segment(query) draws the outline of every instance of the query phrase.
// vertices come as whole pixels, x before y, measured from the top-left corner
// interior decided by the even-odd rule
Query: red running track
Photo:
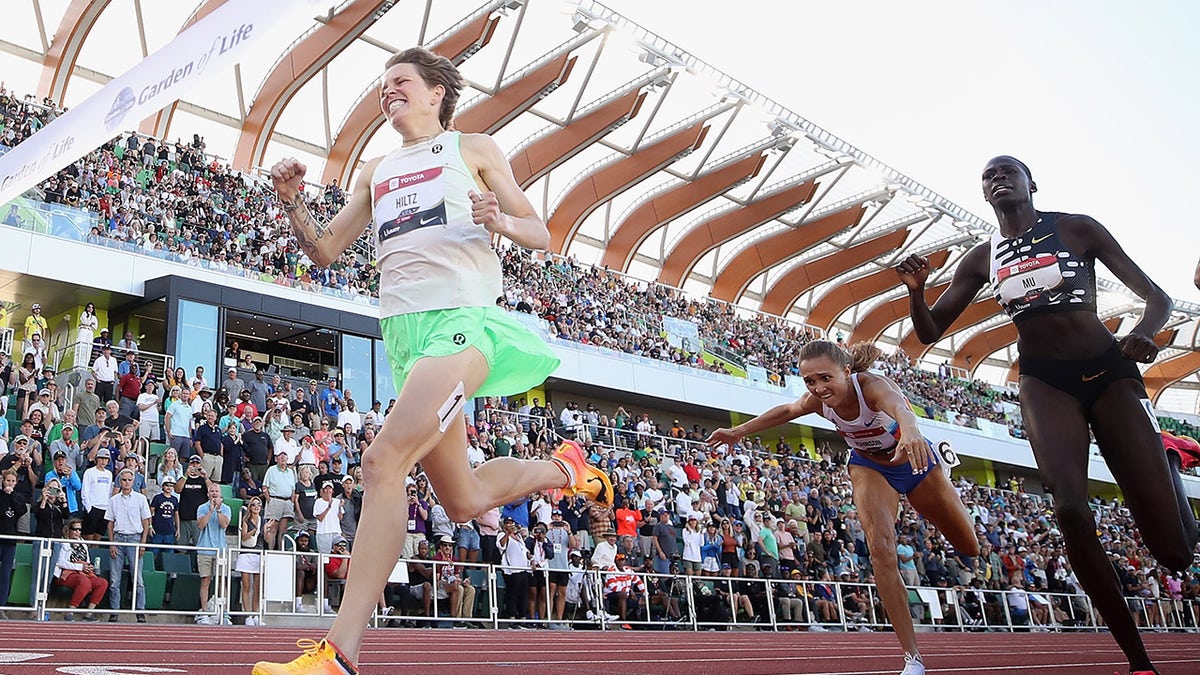
[[[753,674],[896,675],[903,665],[892,633],[638,632],[396,629],[380,629],[367,632],[362,657],[363,673],[573,674]],[[297,637],[320,638],[319,632],[266,627],[5,622],[0,647],[0,675],[144,673],[246,674],[257,659],[288,660],[298,652],[292,645]],[[996,673],[1088,675],[1127,672],[1119,651],[1107,634],[981,634],[938,633],[918,635],[929,673]],[[1194,675],[1200,672],[1200,636],[1193,634],[1146,634],[1145,641],[1162,675]]]

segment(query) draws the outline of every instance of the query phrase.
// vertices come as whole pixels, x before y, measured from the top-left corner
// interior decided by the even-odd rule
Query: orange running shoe
[[[598,468],[587,463],[585,455],[579,444],[572,440],[564,440],[550,459],[557,463],[568,479],[568,484],[563,489],[563,493],[569,496],[580,494],[601,506],[608,507],[613,506],[614,491],[608,476]]]
[[[289,663],[257,662],[253,669],[253,675],[358,675],[358,668],[331,643],[323,639],[319,643],[309,639],[299,639],[296,644],[305,652]]]

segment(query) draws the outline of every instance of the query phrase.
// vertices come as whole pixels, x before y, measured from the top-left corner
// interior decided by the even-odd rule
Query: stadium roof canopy
[[[650,33],[597,1],[495,0],[479,6],[470,0],[350,0],[333,4],[284,52],[250,60],[177,105],[141,123],[141,132],[171,139],[200,133],[211,151],[241,169],[255,170],[287,155],[303,159],[314,181],[349,183],[364,159],[384,153],[397,142],[376,105],[376,79],[390,53],[420,43],[456,62],[471,85],[459,103],[458,129],[491,133],[510,154],[515,174],[550,227],[555,252],[734,304],[743,312],[763,311],[847,335],[902,345],[909,353],[969,369],[995,381],[1013,380],[1015,330],[993,302],[982,297],[932,350],[919,344],[912,332],[904,292],[890,266],[909,252],[932,256],[938,267],[929,284],[939,293],[965,250],[991,233],[995,226],[756,90],[688,53],[683,43]],[[0,41],[7,65],[29,69],[38,94],[67,105],[80,101],[225,1],[147,2],[140,0],[33,0],[7,8]],[[1171,408],[1196,411],[1200,306],[1177,302],[1177,312],[1159,339],[1169,347],[1146,375],[1153,396],[1170,387],[1185,398]],[[1114,331],[1128,330],[1140,304],[1132,292],[1103,279],[1099,310]],[[796,64],[794,79],[779,87],[805,87],[805,64]]]

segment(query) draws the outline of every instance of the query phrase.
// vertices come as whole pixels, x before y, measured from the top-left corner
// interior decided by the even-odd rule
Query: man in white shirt
[[[644,508],[652,512],[656,511],[664,505],[664,494],[661,488],[665,487],[665,483],[657,483],[650,481],[653,484],[647,488],[645,492],[646,503]]]
[[[617,533],[611,530],[605,534],[604,539],[595,545],[591,558],[592,565],[601,570],[613,568],[615,564]]]
[[[264,530],[267,547],[271,549],[277,548],[276,543],[279,534],[286,531],[290,522],[295,516],[295,487],[297,480],[297,472],[289,465],[287,453],[279,450],[276,454],[276,463],[266,470],[263,482],[264,497],[267,497],[263,515],[267,523]]]
[[[281,435],[274,443],[274,454],[283,453],[287,455],[287,464],[291,465],[295,464],[301,450],[300,444],[294,438],[295,428],[290,424],[283,427]]]
[[[111,498],[106,515],[108,540],[115,542],[110,548],[111,558],[109,596],[110,608],[120,608],[123,569],[127,564],[131,574],[137,578],[134,608],[139,612],[145,611],[145,593],[142,575],[133,573],[140,563],[144,550],[119,543],[146,543],[150,530],[151,514],[148,501],[142,493],[133,490],[135,475],[131,469],[122,469],[118,474],[120,491]],[[137,623],[146,623],[146,616],[140,612],[137,616]],[[109,621],[116,621],[116,614],[111,614]]]
[[[108,468],[110,453],[107,448],[101,448],[96,454],[94,466],[86,470],[83,475],[80,495],[83,514],[83,531],[85,539],[98,540],[106,536],[107,528],[105,522],[110,496],[112,492],[112,475]]]
[[[469,440],[469,445],[467,449],[467,456],[469,464],[474,467],[484,463],[487,459],[485,454],[479,446],[478,438],[472,436]]]
[[[111,345],[104,345],[101,354],[97,357],[92,366],[92,373],[96,381],[95,392],[103,404],[113,399],[115,382],[119,365],[115,357],[113,357]]]
[[[373,425],[377,430],[382,428],[385,417],[381,409],[381,402],[377,400],[373,402],[372,408],[365,414],[365,422]]]
[[[506,518],[503,523],[503,532],[496,543],[501,553],[501,562],[506,588],[504,603],[505,607],[505,618],[514,619],[525,619],[527,614],[530,583],[531,579],[529,551],[521,537],[517,523],[510,518]]]
[[[679,489],[685,489],[688,485],[688,479],[686,473],[678,462],[672,462],[664,471],[670,479],[674,488]]]

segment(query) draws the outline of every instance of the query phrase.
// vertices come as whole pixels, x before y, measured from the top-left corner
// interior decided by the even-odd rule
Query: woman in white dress
[[[258,616],[260,595],[258,586],[261,570],[260,566],[261,558],[260,552],[263,547],[262,520],[262,502],[260,497],[251,497],[247,503],[239,527],[239,537],[242,549],[235,562],[235,570],[241,574],[241,611],[252,613],[246,619],[246,625],[262,625]]]
[[[93,339],[98,328],[98,318],[95,313],[94,303],[88,302],[79,318],[73,364],[78,367],[86,368],[92,364]]]

